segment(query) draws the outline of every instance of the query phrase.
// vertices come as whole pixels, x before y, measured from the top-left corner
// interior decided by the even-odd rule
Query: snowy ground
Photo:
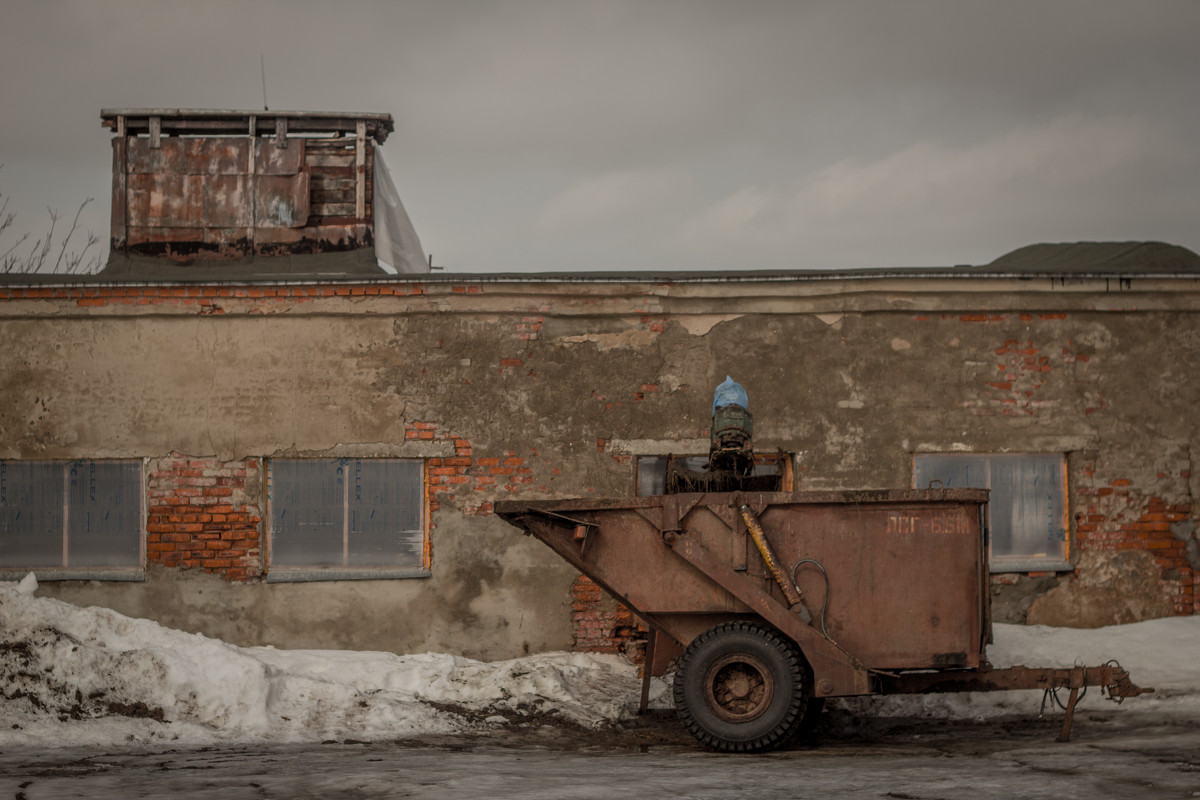
[[[0,585],[0,747],[187,746],[266,742],[366,741],[502,731],[516,722],[549,717],[579,726],[601,729],[635,714],[641,685],[634,668],[618,657],[553,652],[494,664],[434,653],[401,656],[380,652],[296,651],[241,647],[97,608],[82,608],[36,595],[36,580],[30,575],[19,584]],[[1113,713],[1177,720],[1200,720],[1200,617],[1157,620],[1095,631],[997,625],[989,657],[996,666],[1046,666],[1099,665],[1116,658],[1140,686],[1156,688],[1156,693],[1129,700]],[[976,719],[1018,714],[1036,716],[1042,692],[1011,692],[987,694],[841,700],[841,708],[856,715]],[[669,684],[657,679],[652,686],[652,708],[669,708]],[[1088,697],[1088,706],[1108,702]]]

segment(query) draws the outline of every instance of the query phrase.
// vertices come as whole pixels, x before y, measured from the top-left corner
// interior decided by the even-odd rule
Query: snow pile
[[[989,660],[997,667],[1021,665],[1057,667],[1096,666],[1114,659],[1129,672],[1137,685],[1154,687],[1160,698],[1200,694],[1200,616],[1155,619],[1139,623],[1096,629],[1079,629],[995,624],[993,628],[995,643],[988,647]]]
[[[626,718],[635,712],[641,686],[634,667],[618,657],[555,652],[492,664],[440,654],[398,656],[381,652],[299,651],[239,647],[200,635],[169,629],[148,620],[133,619],[104,608],[81,608],[51,599],[34,597],[36,582],[31,574],[18,585],[0,585],[0,744],[92,744],[165,741],[193,744],[259,741],[285,742],[391,738],[456,733],[543,715],[590,727]],[[666,704],[667,684],[655,680],[652,693],[657,707]]]
[[[628,718],[635,712],[641,688],[635,668],[619,657],[555,652],[492,664],[436,653],[399,656],[385,652],[287,651],[267,647],[245,648],[98,608],[82,608],[34,595],[38,583],[31,574],[17,585],[0,584],[0,745],[99,745],[170,742],[188,745],[259,741],[282,742],[385,739],[463,733],[549,717],[591,728]],[[1114,720],[1149,714],[1160,720],[1200,718],[1200,617],[1184,617],[1092,630],[996,625],[988,657],[997,668],[1022,664],[1038,667],[1098,666],[1114,659],[1129,671],[1135,683],[1158,691],[1127,701],[1121,709],[1100,699],[1094,687],[1080,712],[1116,711]],[[854,698],[835,701],[835,706],[856,715],[976,719],[1006,715],[1036,716],[1044,698],[1040,690],[970,694]],[[657,679],[652,683],[651,707],[670,708],[669,682]]]
[[[987,650],[988,661],[996,668],[1015,666],[1067,668],[1075,666],[1100,666],[1114,660],[1129,673],[1135,685],[1156,691],[1123,701],[1117,716],[1150,713],[1162,718],[1194,719],[1200,716],[1200,616],[1159,619],[1098,629],[1079,629],[993,624],[994,643]],[[1042,706],[1044,692],[1038,690],[981,693],[901,696],[845,699],[837,702],[849,713],[863,715],[977,719],[1008,715],[1036,715]],[[1077,708],[1091,712],[1118,710],[1117,704],[1100,699],[1101,689],[1091,686],[1086,701]],[[1050,699],[1045,710],[1059,713]],[[1068,692],[1059,691],[1059,700],[1065,704]]]

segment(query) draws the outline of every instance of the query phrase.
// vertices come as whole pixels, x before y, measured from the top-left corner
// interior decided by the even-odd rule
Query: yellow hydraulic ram
[[[799,614],[806,623],[811,623],[812,619],[811,615],[805,606],[800,591],[780,567],[767,539],[763,529],[748,504],[742,504],[739,509],[740,514],[768,570],[782,590],[791,610]]]

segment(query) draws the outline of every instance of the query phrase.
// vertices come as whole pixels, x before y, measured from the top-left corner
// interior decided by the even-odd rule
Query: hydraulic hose
[[[804,604],[802,594],[781,568],[772,550],[761,525],[748,505],[744,504],[739,507],[740,514],[768,570],[782,590],[791,610],[799,614],[806,623],[811,623],[812,617]]]

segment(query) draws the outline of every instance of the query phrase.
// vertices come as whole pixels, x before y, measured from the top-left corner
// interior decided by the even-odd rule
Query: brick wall
[[[133,306],[157,305],[190,308],[201,314],[223,314],[222,302],[244,300],[285,302],[289,305],[333,297],[416,296],[425,294],[425,288],[419,283],[372,285],[274,286],[222,286],[154,287],[120,286],[89,288],[0,288],[0,300],[74,300],[78,307]],[[476,293],[479,287],[454,287],[454,292],[470,292]]]
[[[262,464],[260,459],[225,461],[176,454],[150,463],[147,478],[147,562],[172,567],[201,569],[235,582],[260,577],[264,571],[264,544]],[[406,423],[405,438],[411,440],[452,442],[455,455],[426,459],[429,513],[439,510],[444,500],[453,497],[464,511],[473,514],[491,514],[493,497],[499,492],[515,493],[529,488],[533,480],[527,457],[505,450],[502,456],[474,458],[471,441],[434,423],[417,421]]]
[[[1087,420],[1088,430],[1126,442],[1118,459],[1099,460],[1092,455],[1072,457],[1069,467],[1072,554],[1079,555],[1141,550],[1151,554],[1161,573],[1156,578],[1161,596],[1168,599],[1175,615],[1195,614],[1196,535],[1189,484],[1190,459],[1186,451],[1174,452],[1177,442],[1146,442],[1144,432],[1131,431],[1122,414],[1115,412],[1109,394],[1120,386],[1113,383],[1108,351],[1087,340],[1090,329],[1066,312],[1048,313],[987,313],[914,317],[914,322],[977,328],[987,331],[980,340],[984,342],[994,334],[996,343],[984,359],[974,352],[965,358],[971,379],[979,382],[976,389],[965,392],[964,405],[980,416],[1017,417],[1016,424],[1044,424],[1049,429],[1077,429],[1080,418]],[[1009,576],[996,575],[993,584],[1010,583]],[[1022,441],[1017,428],[1011,441]],[[1051,573],[1028,573],[1040,578]]]
[[[170,567],[197,568],[232,581],[242,581],[260,576],[263,570],[262,511],[259,502],[262,492],[260,460],[228,461],[173,455],[150,463],[147,476],[147,561]]]
[[[1081,552],[1148,551],[1162,572],[1159,581],[1162,594],[1169,598],[1176,615],[1196,614],[1195,567],[1189,562],[1188,543],[1196,538],[1195,527],[1191,525],[1192,503],[1185,491],[1176,487],[1190,478],[1190,469],[1177,469],[1175,474],[1162,470],[1136,478],[1108,476],[1106,465],[1089,462],[1081,465],[1076,476],[1075,545]]]
[[[617,654],[625,654],[640,664],[644,658],[647,630],[629,609],[614,599],[597,584],[586,576],[580,575],[573,586],[572,621],[575,648],[589,652]]]
[[[1179,615],[1195,611],[1195,561],[1188,556],[1197,546],[1186,453],[1161,469],[1132,467],[1126,452],[1146,430],[1168,428],[1150,412],[1121,403],[1127,369],[1113,360],[1143,341],[1172,343],[1159,332],[1142,340],[1127,329],[1120,347],[1083,341],[1080,334],[1146,322],[1125,314],[1099,321],[1094,314],[991,312],[887,316],[892,348],[869,317],[848,319],[832,334],[802,313],[771,320],[781,330],[758,334],[748,319],[736,323],[746,338],[714,335],[695,351],[651,343],[662,333],[678,334],[681,318],[661,312],[661,303],[640,298],[634,311],[623,310],[619,325],[565,322],[550,300],[506,314],[490,310],[470,325],[423,328],[412,322],[422,341],[457,344],[467,359],[424,362],[415,350],[404,364],[379,360],[400,376],[411,362],[412,402],[419,420],[406,423],[404,438],[444,443],[442,456],[427,459],[429,509],[489,515],[494,499],[528,490],[540,496],[594,492],[596,478],[575,463],[559,485],[554,477],[573,456],[590,467],[603,460],[609,493],[631,469],[631,456],[607,452],[612,438],[702,435],[681,425],[697,427],[708,401],[669,405],[675,392],[706,385],[705,364],[729,361],[762,366],[757,350],[729,350],[759,344],[775,358],[779,342],[812,342],[815,353],[829,354],[840,344],[856,348],[853,364],[873,354],[882,364],[915,354],[895,388],[903,389],[949,374],[936,398],[900,393],[901,423],[912,441],[951,442],[940,417],[952,418],[967,447],[1030,446],[1057,435],[1102,443],[1114,464],[1070,464],[1072,543],[1077,552],[1141,551],[1152,554],[1163,592]],[[151,463],[147,474],[149,563],[206,570],[236,582],[261,576],[265,560],[261,460],[225,461],[173,455]],[[218,327],[238,316],[316,309],[323,298],[443,296],[455,302],[478,302],[491,286],[441,286],[399,282],[361,285],[277,286],[115,286],[0,289],[0,299],[51,301],[72,319],[127,319],[139,314],[222,315]],[[812,380],[803,405],[778,404],[776,413],[762,415],[764,437],[811,450],[826,479],[864,485],[886,467],[891,485],[905,480],[904,447],[892,426],[860,421],[861,406],[838,403],[836,380]],[[479,431],[472,409],[454,406],[457,389],[476,383],[505,391],[508,381],[557,374],[568,387],[575,372],[605,360],[619,365],[621,380],[593,380],[585,422],[542,444],[543,456],[532,446],[547,428],[539,421],[487,434],[501,444],[481,449],[458,430]],[[589,580],[574,584],[572,618],[577,648],[609,652],[640,648],[638,620]],[[825,431],[834,428],[859,432],[844,439],[855,449],[843,473],[831,472]],[[830,357],[830,362],[809,359],[810,375],[828,378],[852,360]],[[417,304],[404,299],[364,305],[407,322],[404,309]],[[855,374],[869,395],[891,372]],[[565,454],[562,441],[586,442],[586,453]],[[1193,350],[1175,348],[1170,358],[1185,366]],[[1194,394],[1194,383],[1180,379],[1180,395]],[[603,316],[607,300],[585,299]],[[560,408],[550,407],[542,419],[555,420]],[[540,387],[556,403],[553,386]],[[1195,438],[1180,426],[1177,436]],[[780,377],[781,392],[792,378]]]
[[[501,492],[514,493],[530,489],[533,483],[532,470],[527,461],[538,454],[536,449],[529,450],[525,456],[507,449],[500,455],[475,458],[473,445],[468,439],[433,422],[413,421],[405,425],[405,440],[436,441],[454,443],[454,456],[430,458],[426,460],[428,501],[431,514],[441,509],[443,499],[455,499],[464,512],[472,514],[491,514],[494,499]]]

